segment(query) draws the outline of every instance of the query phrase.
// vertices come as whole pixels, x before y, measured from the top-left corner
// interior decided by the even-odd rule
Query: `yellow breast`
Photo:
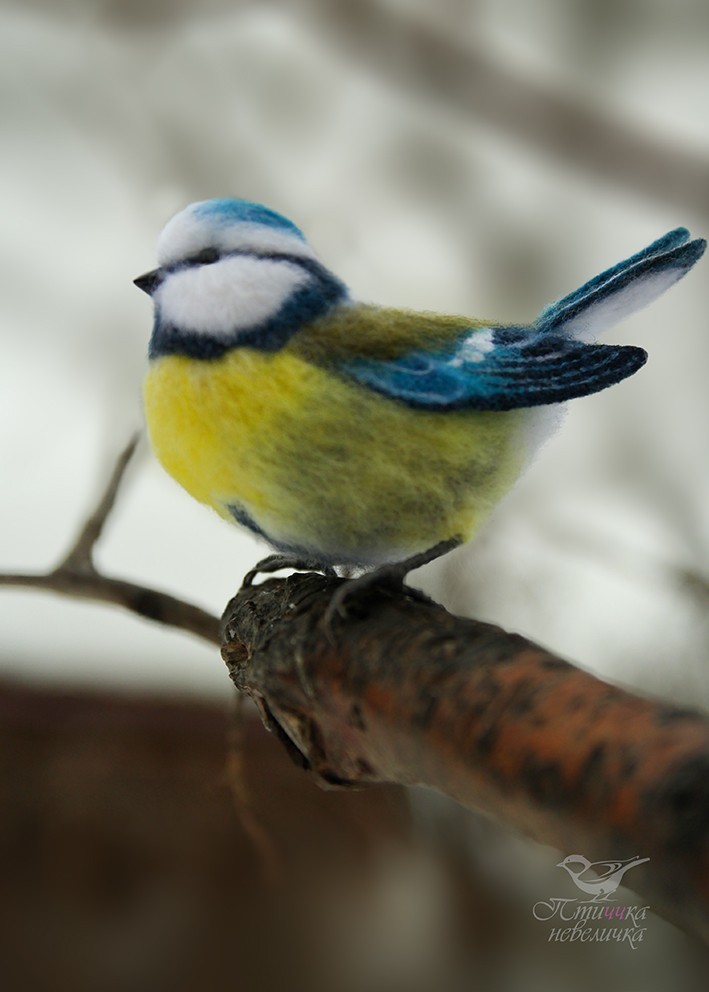
[[[195,498],[221,511],[224,502],[236,498],[260,508],[265,503],[264,482],[261,475],[270,458],[264,458],[265,449],[271,449],[279,436],[287,411],[296,409],[302,401],[303,382],[287,374],[282,362],[271,355],[244,348],[233,351],[220,360],[198,361],[182,356],[165,356],[151,363],[144,387],[146,418],[151,442],[158,458],[166,470]]]
[[[342,561],[375,561],[428,546],[450,536],[469,537],[516,476],[523,457],[519,439],[520,412],[417,411],[351,383],[297,357],[287,347],[273,354],[239,347],[216,361],[198,361],[180,356],[164,356],[152,362],[145,384],[146,417],[152,446],[164,467],[192,495],[229,519],[231,506],[241,507],[274,542],[306,549],[312,554]]]

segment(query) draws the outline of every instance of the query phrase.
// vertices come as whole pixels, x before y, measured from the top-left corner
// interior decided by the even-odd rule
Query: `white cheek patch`
[[[561,326],[565,332],[581,340],[593,340],[606,329],[611,327],[633,313],[643,308],[661,295],[685,274],[687,268],[673,267],[638,278],[625,287],[614,292],[596,303],[592,303],[575,317],[562,322]]]
[[[310,280],[309,274],[298,266],[287,262],[239,256],[225,259],[215,263],[187,268],[169,274],[155,295],[163,320],[183,330],[212,335],[225,335],[236,330],[250,328],[275,316],[291,295]]]
[[[462,341],[454,356],[448,364],[454,367],[459,367],[465,364],[480,362],[494,348],[493,333],[492,328],[480,328],[475,330]]]

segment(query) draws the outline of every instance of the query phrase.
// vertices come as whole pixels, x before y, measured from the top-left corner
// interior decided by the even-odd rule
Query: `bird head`
[[[563,861],[555,866],[566,869],[571,875],[575,875],[588,868],[591,864],[583,855],[568,855]]]
[[[154,299],[155,321],[149,352],[151,359],[171,352],[206,359],[220,356],[233,347],[249,345],[271,349],[279,347],[306,321],[318,316],[347,295],[346,287],[320,263],[299,229],[291,221],[271,209],[249,201],[229,198],[204,201],[192,204],[170,219],[158,238],[158,268],[135,279],[135,284]]]
[[[292,222],[277,212],[254,202],[233,198],[220,198],[193,203],[172,217],[160,234],[157,247],[159,268],[137,277],[133,283],[152,297],[168,274],[176,269],[209,265],[235,253],[266,257],[281,253],[290,257],[315,259],[315,255],[299,228]]]

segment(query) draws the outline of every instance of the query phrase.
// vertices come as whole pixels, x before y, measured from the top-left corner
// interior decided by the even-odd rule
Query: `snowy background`
[[[709,234],[709,183],[683,184],[662,162],[708,162],[709,7],[701,2],[467,2],[463,0],[271,3],[59,2],[4,2],[0,8],[1,201],[0,390],[0,569],[45,571],[65,552],[120,449],[141,419],[141,387],[151,306],[130,280],[154,265],[154,239],[170,215],[194,199],[233,195],[266,203],[301,225],[321,257],[365,300],[513,320],[532,319],[544,305],[678,224]],[[706,260],[682,283],[646,311],[614,330],[609,340],[646,347],[651,356],[645,370],[614,389],[573,403],[565,423],[475,543],[418,577],[452,609],[502,623],[613,679],[708,707],[709,522],[708,389],[709,264]],[[227,696],[229,684],[217,653],[206,645],[112,609],[57,599],[47,594],[4,590],[0,592],[1,676],[54,684],[103,685]],[[264,548],[191,500],[160,469],[143,443],[97,556],[106,571],[171,591],[218,614]],[[524,93],[548,93],[649,142],[646,167],[654,179],[635,182],[620,152],[602,169],[592,155],[565,156],[527,120],[517,128],[497,89],[452,58],[451,79],[431,71],[429,57],[447,46],[485,61]],[[604,135],[581,130],[576,145],[604,149]],[[554,99],[540,124],[554,137]]]

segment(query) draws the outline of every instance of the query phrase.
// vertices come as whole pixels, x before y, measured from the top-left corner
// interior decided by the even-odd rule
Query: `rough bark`
[[[425,784],[502,820],[566,854],[581,853],[590,860],[647,857],[649,862],[633,870],[626,883],[674,921],[709,938],[709,721],[697,713],[635,695],[600,680],[521,637],[486,623],[459,618],[409,589],[396,593],[376,589],[348,603],[348,615],[325,627],[322,620],[332,593],[342,581],[310,573],[242,589],[227,607],[223,620],[223,655],[235,686],[255,700],[267,725],[279,735],[294,757],[324,785],[344,787],[380,782]]]

